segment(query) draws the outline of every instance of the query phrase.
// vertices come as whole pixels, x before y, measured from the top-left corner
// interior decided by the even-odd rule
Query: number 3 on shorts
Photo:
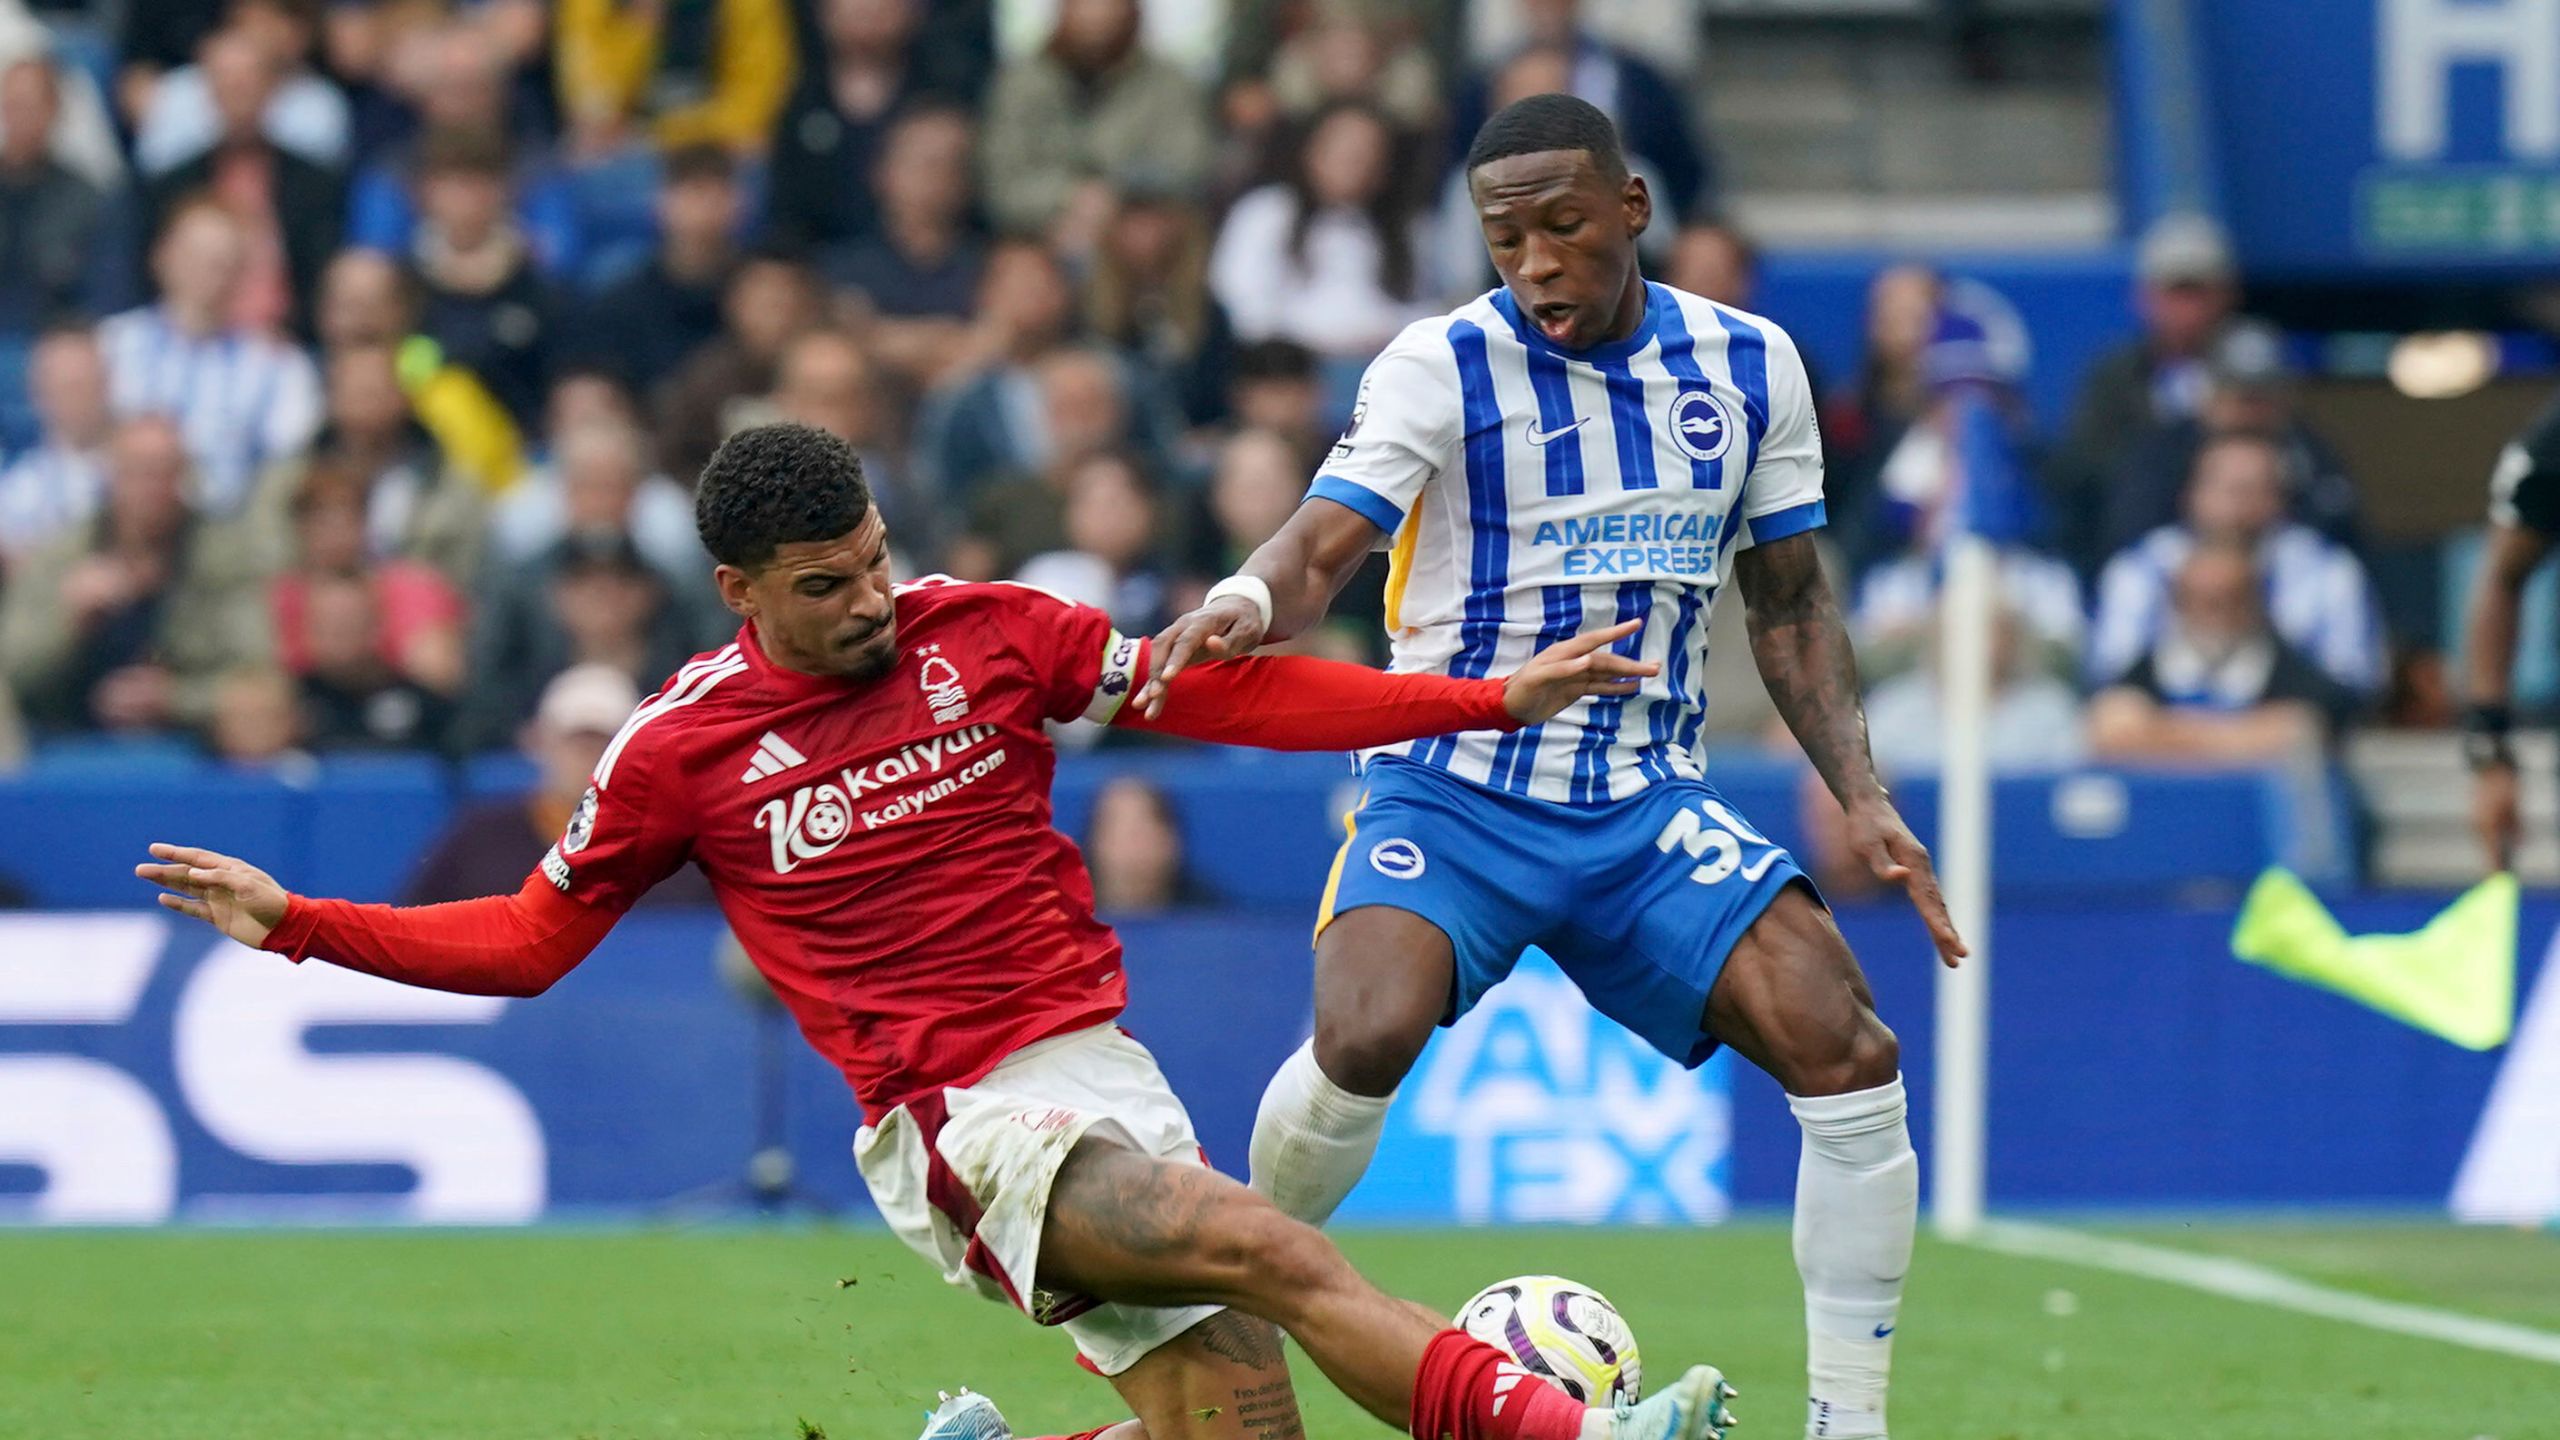
[[[1693,867],[1688,878],[1702,885],[1714,885],[1743,868],[1742,853],[1744,842],[1767,851],[1750,867],[1744,878],[1756,882],[1779,853],[1770,841],[1715,799],[1697,801],[1697,809],[1684,805],[1676,811],[1655,839],[1655,849],[1667,855],[1678,849],[1700,862]],[[1701,821],[1701,811],[1712,826]]]

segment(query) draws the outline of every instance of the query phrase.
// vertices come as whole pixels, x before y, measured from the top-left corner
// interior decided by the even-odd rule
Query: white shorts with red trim
[[[1034,1288],[1041,1231],[1054,1179],[1075,1144],[1087,1134],[1102,1134],[1152,1157],[1206,1167],[1187,1113],[1146,1048],[1114,1026],[1104,1025],[1043,1041],[1014,1053],[976,1084],[949,1088],[901,1106],[857,1135],[854,1158],[874,1201],[898,1238],[941,1269],[947,1281],[1014,1305],[1042,1324],[1063,1326],[1091,1367],[1107,1377],[1121,1373],[1220,1308],[1201,1306],[1166,1309],[1111,1304]]]

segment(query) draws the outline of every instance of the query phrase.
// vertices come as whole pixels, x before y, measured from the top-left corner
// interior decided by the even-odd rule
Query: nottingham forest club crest
[[[1731,447],[1736,428],[1731,408],[1722,397],[1707,389],[1683,389],[1671,403],[1668,418],[1672,437],[1682,451],[1699,462],[1712,462],[1726,454]]]
[[[967,717],[970,701],[956,665],[940,653],[941,647],[937,644],[923,647],[920,652],[923,657],[919,673],[919,682],[934,720],[938,723],[950,723]]]

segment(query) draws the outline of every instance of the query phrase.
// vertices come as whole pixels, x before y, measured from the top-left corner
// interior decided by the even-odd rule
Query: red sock
[[[1510,1360],[1502,1351],[1453,1329],[1440,1332],[1427,1347],[1415,1381],[1410,1430],[1416,1440],[1579,1440],[1588,1408]]]

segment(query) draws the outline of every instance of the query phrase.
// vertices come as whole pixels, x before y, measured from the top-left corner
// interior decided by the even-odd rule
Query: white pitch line
[[[2314,1284],[2249,1261],[2174,1250],[2052,1226],[2012,1221],[1985,1221],[1967,1244],[2008,1255],[2066,1262],[2179,1285],[2223,1297],[2560,1366],[2560,1334],[2424,1306],[2386,1300]]]

